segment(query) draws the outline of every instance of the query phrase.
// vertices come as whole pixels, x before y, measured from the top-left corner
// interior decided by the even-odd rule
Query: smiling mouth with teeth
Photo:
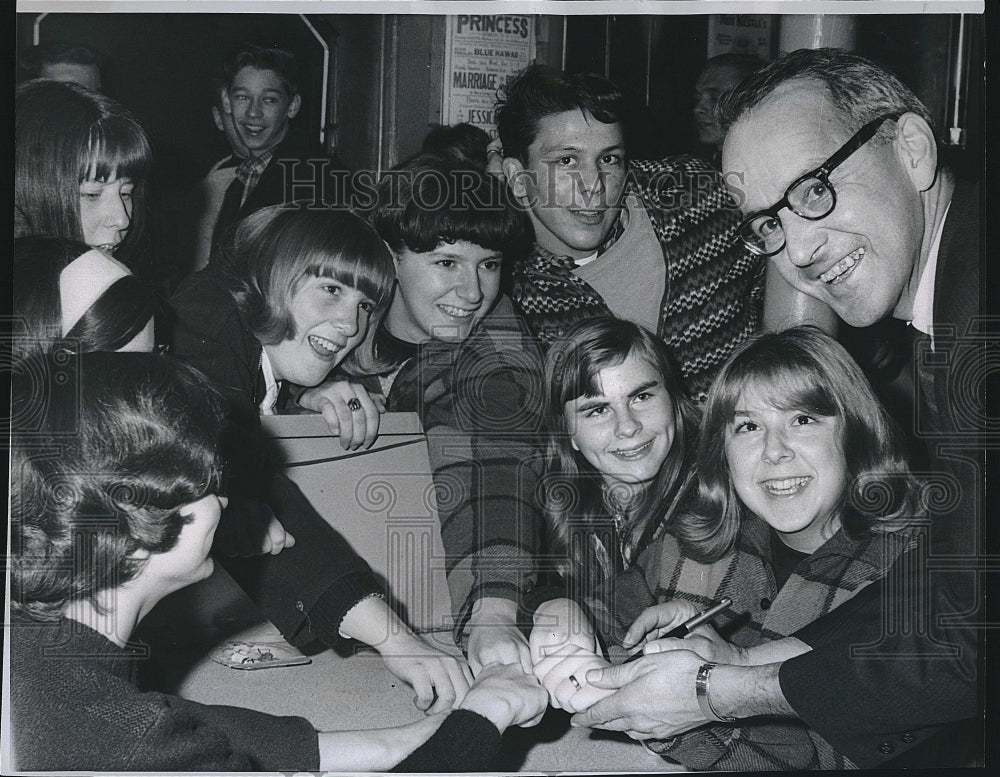
[[[761,484],[766,491],[775,496],[788,496],[796,494],[806,487],[811,482],[812,477],[806,476],[804,477],[795,477],[762,481]]]
[[[468,310],[454,307],[442,304],[441,303],[438,307],[444,312],[449,315],[458,318],[469,318],[474,314],[475,310]]]
[[[819,280],[826,284],[835,285],[843,282],[856,265],[864,259],[866,252],[864,248],[859,248],[841,260],[826,272],[819,276]]]
[[[315,349],[328,354],[331,356],[335,356],[340,351],[340,347],[328,340],[314,335],[309,335],[308,339],[310,343]]]
[[[632,459],[639,458],[645,455],[650,448],[654,440],[650,440],[640,446],[628,449],[616,449],[611,452],[616,456],[625,459]]]

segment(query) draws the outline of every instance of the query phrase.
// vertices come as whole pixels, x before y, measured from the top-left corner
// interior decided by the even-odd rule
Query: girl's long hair
[[[672,446],[656,477],[644,490],[639,499],[629,504],[630,524],[641,527],[636,545],[637,552],[667,523],[691,483],[694,469],[693,454],[699,414],[681,388],[680,375],[664,343],[642,327],[608,315],[578,322],[548,350],[545,367],[546,399],[545,411],[547,472],[541,491],[555,568],[567,579],[581,581],[606,579],[611,573],[595,555],[593,536],[608,535],[609,515],[602,475],[573,448],[564,410],[566,403],[581,396],[599,394],[598,376],[602,369],[619,365],[631,355],[648,362],[660,376],[673,404],[675,432]]]
[[[846,464],[848,486],[839,514],[848,536],[859,537],[872,530],[893,530],[920,513],[919,482],[911,473],[891,421],[858,365],[834,339],[814,327],[802,326],[775,333],[765,333],[744,344],[723,367],[711,387],[704,408],[697,455],[699,483],[697,508],[678,515],[672,529],[688,555],[704,563],[720,559],[735,546],[741,524],[748,511],[735,492],[724,447],[742,393],[751,389],[779,410],[800,410],[841,420],[841,447]]]
[[[111,98],[73,83],[37,79],[23,84],[17,89],[15,101],[15,219],[18,235],[46,235],[84,242],[80,208],[80,184],[87,180],[103,182],[113,179],[130,178],[133,184],[131,220],[127,234],[117,252],[127,263],[141,239],[146,212],[146,190],[153,164],[153,153],[148,135],[132,113]]]

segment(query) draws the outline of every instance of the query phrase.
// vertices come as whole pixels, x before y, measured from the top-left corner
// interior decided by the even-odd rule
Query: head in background
[[[155,573],[151,589],[156,598],[210,575],[213,563],[208,555],[218,518],[221,463],[215,451],[223,417],[221,399],[199,372],[169,358],[149,353],[97,353],[58,359],[46,373],[54,382],[72,382],[71,399],[52,407],[43,426],[25,423],[32,417],[21,410],[24,402],[34,402],[38,387],[19,379],[14,381],[11,483],[11,557],[13,607],[39,619],[56,619],[74,606],[91,606],[99,612],[115,606],[114,589]]]
[[[352,352],[382,315],[390,299],[394,277],[391,257],[382,239],[364,219],[350,212],[326,209],[310,210],[271,206],[255,212],[240,222],[224,250],[233,295],[267,354],[277,380],[289,380],[301,386],[314,386],[323,381],[332,369],[348,358],[344,368],[350,371],[353,363]]]
[[[858,365],[835,340],[814,327],[797,327],[780,332],[763,334],[745,344],[721,370],[709,392],[703,415],[698,455],[703,517],[688,524],[681,534],[701,549],[701,557],[718,558],[733,546],[742,520],[751,513],[768,523],[787,546],[804,553],[812,553],[842,526],[854,535],[917,514],[916,483],[909,471],[889,418]]]
[[[82,44],[57,41],[47,41],[22,50],[19,59],[19,64],[24,80],[39,78],[64,82],[73,82],[95,91],[101,91],[101,58],[95,50]]]
[[[37,80],[24,83],[16,91],[15,114],[15,220],[21,235],[49,235],[82,242],[129,260],[129,251],[140,239],[145,216],[146,188],[154,160],[148,136],[135,117],[116,101],[73,83]]]
[[[721,95],[738,84],[764,64],[761,60],[754,56],[732,53],[725,53],[711,58],[707,60],[696,82],[694,95],[695,99],[694,116],[699,142],[713,147],[715,154],[720,152],[724,136],[716,115],[716,106]]]
[[[156,304],[152,291],[133,276],[126,266],[101,251],[78,242],[52,237],[24,237],[15,240],[12,276],[16,352],[21,355],[50,353],[68,341],[81,352],[104,351],[152,351],[154,346],[153,320]]]
[[[503,183],[483,170],[471,169],[432,154],[419,155],[384,176],[378,187],[375,206],[370,215],[371,222],[392,251],[397,286],[384,324],[392,335],[407,342],[418,343],[433,339],[458,341],[467,338],[474,326],[490,312],[500,295],[502,267],[524,258],[530,246],[530,229],[523,213],[513,206]]]
[[[484,169],[486,165],[486,149],[491,140],[490,135],[484,130],[470,123],[461,123],[453,125],[434,125],[425,137],[421,147],[421,152],[435,154],[446,159],[459,167],[463,166]]]
[[[504,89],[494,111],[503,151],[503,170],[511,190],[530,218],[538,245],[559,256],[589,257],[607,240],[619,218],[627,172],[625,122],[626,105],[623,93],[609,80],[590,74],[567,74],[543,65],[533,65],[520,72]]]
[[[250,157],[257,157],[271,150],[284,140],[288,133],[291,121],[302,107],[296,60],[290,52],[280,48],[247,44],[234,50],[219,67],[214,78],[217,87],[222,89],[223,110],[231,115],[235,131]]]

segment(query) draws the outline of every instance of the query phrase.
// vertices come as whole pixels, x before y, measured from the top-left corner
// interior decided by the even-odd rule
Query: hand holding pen
[[[699,626],[709,623],[731,606],[732,600],[725,596],[715,605],[690,617],[681,624],[661,635],[655,640],[670,638],[684,638]],[[648,608],[641,614],[629,632],[631,633],[637,626],[641,628],[646,625],[654,626],[660,606]],[[649,653],[661,652],[657,650],[648,650],[655,642],[649,641],[643,650],[632,655],[626,659],[625,663],[631,662]],[[653,631],[647,627],[645,631]],[[651,619],[654,623],[648,623]]]

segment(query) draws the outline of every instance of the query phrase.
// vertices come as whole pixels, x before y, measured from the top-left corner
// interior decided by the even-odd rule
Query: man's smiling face
[[[886,143],[876,136],[834,171],[829,179],[836,192],[836,206],[828,216],[812,222],[784,209],[779,214],[787,245],[771,259],[783,277],[796,289],[829,305],[848,324],[865,327],[900,310],[908,311],[916,281],[924,229],[924,216],[916,163],[909,165],[897,139]],[[723,171],[745,214],[772,207],[798,177],[822,164],[859,128],[848,126],[818,83],[801,79],[784,84],[738,120],[729,131],[723,149]],[[897,133],[897,124],[888,120],[886,130]]]

